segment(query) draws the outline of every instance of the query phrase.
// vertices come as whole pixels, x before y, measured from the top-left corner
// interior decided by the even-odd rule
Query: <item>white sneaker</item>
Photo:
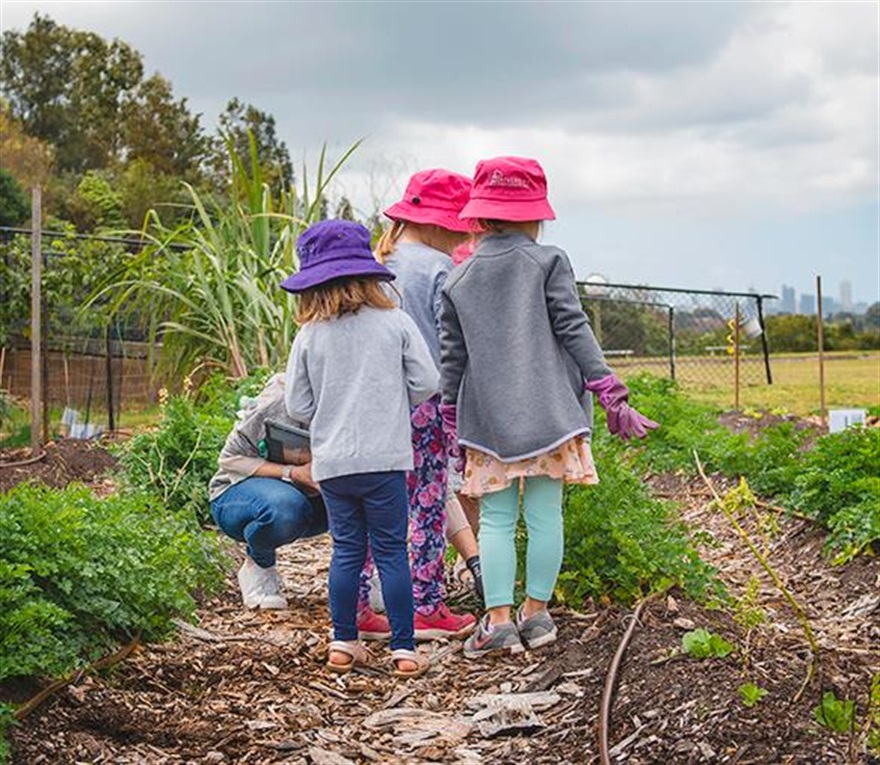
[[[262,568],[248,557],[238,572],[238,580],[244,605],[248,608],[276,609],[286,609],[288,605],[287,599],[282,594],[281,580],[276,567]]]

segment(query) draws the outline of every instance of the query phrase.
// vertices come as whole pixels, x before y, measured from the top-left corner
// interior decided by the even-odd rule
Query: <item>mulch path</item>
[[[279,561],[291,607],[282,613],[246,612],[240,605],[232,573],[226,593],[200,607],[197,626],[187,626],[168,644],[144,646],[114,669],[82,677],[26,718],[12,733],[16,764],[115,763],[300,763],[307,765],[394,763],[598,763],[596,728],[605,675],[632,613],[621,608],[584,606],[583,612],[555,611],[561,634],[558,643],[520,657],[469,662],[462,657],[460,642],[433,641],[420,647],[432,658],[431,672],[414,682],[393,679],[383,650],[377,649],[375,665],[340,679],[323,669],[329,621],[325,596],[330,542],[325,538],[298,543],[283,550]],[[698,605],[677,594],[648,602],[622,665],[611,724],[612,762],[639,764],[735,763],[739,765],[868,763],[859,735],[831,734],[814,723],[811,712],[827,689],[856,702],[859,723],[865,720],[871,675],[880,671],[880,559],[863,557],[842,568],[832,566],[822,552],[823,535],[809,523],[779,515],[742,517],[741,523],[765,545],[773,565],[807,611],[822,649],[817,677],[795,702],[809,658],[801,626],[720,513],[711,510],[702,482],[666,474],[651,480],[658,493],[677,497],[707,560],[717,566],[732,595],[744,594],[751,580],[766,621],[746,635],[732,611]],[[730,657],[697,661],[679,654],[682,633],[696,625],[721,634],[738,648]],[[751,710],[742,705],[737,688],[745,681],[755,682],[770,693]],[[461,593],[460,606],[474,605]]]

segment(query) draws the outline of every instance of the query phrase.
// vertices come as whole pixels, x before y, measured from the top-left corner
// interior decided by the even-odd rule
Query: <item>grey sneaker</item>
[[[522,653],[524,649],[516,626],[512,623],[494,625],[490,633],[488,629],[488,614],[478,624],[475,632],[465,641],[463,651],[466,658],[472,659],[481,657],[487,654],[498,652],[507,652],[514,654]]]
[[[534,649],[555,642],[557,635],[557,628],[549,612],[545,610],[538,612],[527,618],[523,618],[521,607],[517,612],[517,624],[520,637],[529,649]]]

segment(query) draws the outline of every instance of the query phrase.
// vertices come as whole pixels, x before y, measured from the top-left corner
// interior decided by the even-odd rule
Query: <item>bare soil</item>
[[[24,481],[38,482],[54,488],[62,488],[72,482],[78,482],[95,487],[103,483],[109,471],[116,467],[116,459],[99,442],[71,439],[62,439],[45,445],[45,458],[27,465],[13,466],[17,463],[29,460],[31,453],[29,448],[0,448],[0,492],[5,492],[15,485]]]
[[[375,647],[375,664],[342,678],[329,675],[323,667],[329,626],[326,598],[329,540],[323,538],[289,546],[279,560],[291,606],[287,612],[253,613],[241,608],[232,572],[226,593],[200,608],[197,626],[185,625],[172,643],[145,646],[111,670],[81,676],[13,729],[14,763],[28,765],[79,763],[298,763],[320,765],[394,763],[599,763],[596,730],[605,675],[631,616],[629,610],[585,604],[582,612],[555,611],[560,633],[557,643],[519,657],[467,661],[458,641],[422,644],[433,665],[427,676],[409,683],[392,678],[384,649]],[[740,518],[807,613],[821,647],[817,674],[798,698],[810,659],[799,620],[722,516],[711,510],[705,486],[691,479],[664,474],[651,480],[656,493],[677,498],[705,558],[717,567],[732,596],[743,595],[752,581],[765,622],[748,632],[736,619],[736,609],[706,607],[675,594],[648,602],[625,657],[611,717],[612,763],[705,763],[834,765],[871,762],[863,743],[871,676],[880,671],[880,560],[864,556],[841,568],[832,566],[822,551],[823,534],[808,522],[775,514]],[[812,712],[828,689],[856,703],[859,728],[850,735],[832,734],[814,722]],[[711,629],[735,644],[736,652],[724,659],[695,660],[680,654],[681,635],[693,626]],[[493,701],[485,694],[541,693],[505,719],[521,726],[495,735],[485,727]],[[770,692],[756,707],[745,708],[737,689],[748,680]],[[459,607],[476,605],[460,592]]]

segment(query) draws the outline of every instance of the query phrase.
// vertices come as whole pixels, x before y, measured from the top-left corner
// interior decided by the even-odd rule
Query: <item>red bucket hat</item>
[[[547,199],[547,182],[543,169],[535,159],[508,156],[479,161],[469,201],[460,214],[462,219],[480,219],[514,221],[527,221],[554,220],[556,216]]]
[[[458,232],[470,232],[470,226],[459,218],[459,214],[467,203],[472,185],[471,180],[465,176],[442,169],[430,169],[418,172],[411,177],[407,185],[404,198],[384,211],[385,215],[392,220],[436,225],[448,230]]]

